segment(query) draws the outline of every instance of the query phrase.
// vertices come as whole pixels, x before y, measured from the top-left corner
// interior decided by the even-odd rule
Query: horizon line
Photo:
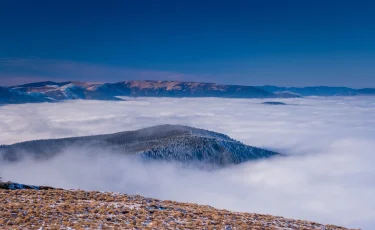
[[[282,86],[266,84],[262,85],[256,85],[234,84],[225,84],[213,82],[197,81],[192,81],[164,80],[150,80],[144,79],[146,80],[127,80],[121,81],[99,82],[81,81],[77,80],[57,81],[48,80],[44,81],[35,81],[22,84],[12,85],[1,85],[0,83],[0,87],[10,88],[14,87],[18,87],[31,84],[51,82],[60,84],[63,83],[77,83],[98,84],[113,84],[125,82],[171,82],[192,83],[217,84],[217,85],[238,86],[259,87],[265,87],[270,86],[268,87],[289,88],[324,88],[322,87],[329,88],[337,88],[358,89],[362,89],[375,88],[375,86],[373,87],[353,87],[334,85],[336,86],[322,85],[317,85],[295,86]]]

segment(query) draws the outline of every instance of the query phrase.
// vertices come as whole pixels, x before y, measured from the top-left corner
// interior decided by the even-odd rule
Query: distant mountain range
[[[185,82],[175,81],[127,81],[115,83],[98,83],[76,82],[72,81],[66,82],[57,82],[48,81],[44,82],[39,82],[9,87],[0,87],[0,104],[7,104],[47,102],[55,102],[65,100],[79,99],[98,100],[122,100],[117,96],[142,97],[210,97],[235,98],[290,98],[308,96],[346,96],[369,95],[375,95],[375,88],[356,89],[341,87],[328,87],[324,86],[299,88],[293,87],[262,86],[256,87],[252,86],[230,85],[226,85],[211,83]]]
[[[64,100],[77,99],[106,100],[121,100],[116,96],[143,97],[213,97],[236,98],[268,98],[295,97],[295,95],[287,93],[274,93],[255,87],[249,86],[229,85],[225,85],[210,83],[184,82],[172,81],[127,81],[115,83],[108,83],[100,84],[96,83],[74,82],[63,82],[59,83],[55,82],[47,81],[9,87],[2,87],[2,90],[7,93],[0,93],[0,103],[19,103],[42,102],[51,102]]]
[[[267,85],[265,86],[261,86],[257,88],[259,88],[269,92],[276,93],[274,94],[281,93],[289,93],[294,94],[300,96],[357,96],[364,95],[362,96],[370,95],[375,96],[375,88],[370,88],[356,89],[345,87],[330,87],[326,86],[306,87],[280,87]]]
[[[160,125],[134,131],[130,131],[101,135],[55,139],[30,141],[9,145],[0,146],[0,156],[3,160],[12,161],[19,161],[26,156],[41,160],[49,159],[59,154],[68,148],[89,148],[94,149],[99,152],[110,152],[130,155],[140,157],[146,160],[158,160],[182,162],[203,163],[207,163],[214,166],[223,166],[275,156],[282,156],[282,154],[267,150],[242,144],[241,142],[234,140],[223,134],[201,129],[186,126],[174,125]]]
[[[41,93],[25,93],[11,88],[3,87],[0,86],[0,105],[3,104],[14,104],[27,103],[44,102],[48,102],[53,101],[45,95]]]

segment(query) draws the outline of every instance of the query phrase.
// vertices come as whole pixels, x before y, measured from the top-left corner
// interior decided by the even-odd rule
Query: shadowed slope
[[[46,102],[50,101],[44,94],[38,93],[25,93],[12,89],[5,87],[1,87],[0,85],[0,105],[3,104],[14,104],[31,103]]]

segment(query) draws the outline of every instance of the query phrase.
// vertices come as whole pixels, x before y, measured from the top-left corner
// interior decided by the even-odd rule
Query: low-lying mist
[[[210,171],[170,163],[154,162],[145,163],[126,156],[110,153],[95,154],[97,150],[86,147],[66,149],[64,153],[48,161],[25,160],[15,164],[0,161],[0,172],[4,179],[25,183],[76,189],[115,191],[164,199],[198,203],[231,210],[263,213],[366,229],[375,227],[375,169],[372,165],[375,159],[375,98],[368,97],[348,98],[313,98],[280,100],[290,105],[262,105],[263,100],[237,99],[217,99],[213,98],[199,99],[138,98],[123,102],[77,101],[54,104],[9,105],[0,107],[0,144],[8,144],[33,139],[40,139],[87,135],[132,130],[159,124],[182,124],[224,133],[246,144],[276,150],[290,156],[288,157],[251,162],[218,170]]]

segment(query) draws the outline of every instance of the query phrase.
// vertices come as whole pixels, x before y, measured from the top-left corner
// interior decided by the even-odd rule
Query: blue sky
[[[230,1],[184,1],[148,1],[144,0],[134,1],[42,1],[15,0],[0,2],[0,84],[7,85],[43,80],[79,80],[101,82],[109,82],[136,79],[209,81],[218,83],[256,85],[271,84],[283,86],[334,85],[357,87],[375,87],[375,4],[370,1],[327,0],[305,1],[298,0]]]

